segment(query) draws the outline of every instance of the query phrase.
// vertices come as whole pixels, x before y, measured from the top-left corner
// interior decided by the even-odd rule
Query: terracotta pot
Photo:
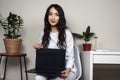
[[[83,51],[90,51],[91,49],[91,44],[83,44]]]
[[[22,39],[10,39],[4,38],[6,39],[3,39],[6,51],[7,54],[19,54],[21,47]]]

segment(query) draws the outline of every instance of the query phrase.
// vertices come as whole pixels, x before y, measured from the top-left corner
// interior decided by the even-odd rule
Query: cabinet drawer
[[[96,64],[120,64],[120,55],[93,55],[93,62]]]

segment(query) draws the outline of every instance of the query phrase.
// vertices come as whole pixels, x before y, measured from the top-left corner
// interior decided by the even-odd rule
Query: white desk
[[[92,51],[85,51],[81,52],[81,58],[83,70],[83,74],[84,80],[93,80],[93,64],[120,64],[120,52],[106,52],[98,51],[100,52]]]

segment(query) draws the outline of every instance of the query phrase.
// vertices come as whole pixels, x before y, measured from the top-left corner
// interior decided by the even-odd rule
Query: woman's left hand
[[[60,77],[65,79],[68,75],[71,69],[70,68],[66,68],[63,72],[62,70]]]

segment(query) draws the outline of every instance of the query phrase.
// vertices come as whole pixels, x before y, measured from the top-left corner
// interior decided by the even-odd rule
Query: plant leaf
[[[87,36],[90,32],[90,26],[88,26],[86,30],[86,31]]]
[[[89,33],[88,39],[89,38],[93,37],[95,33]]]
[[[82,39],[84,37],[80,34],[76,33],[72,33],[73,37],[75,38]]]

